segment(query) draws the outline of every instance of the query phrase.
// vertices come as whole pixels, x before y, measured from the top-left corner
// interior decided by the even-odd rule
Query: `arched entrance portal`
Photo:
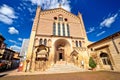
[[[56,62],[57,61],[67,61],[68,56],[70,56],[70,51],[71,51],[69,42],[68,41],[63,39],[60,39],[56,41],[54,45],[55,45],[55,49],[54,47],[55,51],[54,58],[55,64]]]

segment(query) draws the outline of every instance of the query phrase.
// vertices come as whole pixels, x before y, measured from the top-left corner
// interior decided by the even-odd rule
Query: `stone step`
[[[61,72],[59,73],[63,72],[61,73],[68,72],[73,72],[84,71],[84,69],[78,67],[73,64],[69,63],[65,64],[67,63],[65,61],[62,61],[58,62],[52,66],[52,67],[45,71],[48,72],[53,72],[57,73],[56,72],[58,73]]]

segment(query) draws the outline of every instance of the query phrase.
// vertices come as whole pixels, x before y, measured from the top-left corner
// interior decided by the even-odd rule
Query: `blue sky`
[[[97,41],[114,33],[120,31],[120,0],[81,0],[0,0],[0,33],[6,38],[5,43],[9,44],[7,46],[12,48],[15,50],[20,51],[20,48],[22,44],[22,40],[30,37],[30,34],[36,9],[37,5],[41,5],[42,9],[50,9],[57,8],[60,2],[62,5],[62,7],[68,11],[69,11],[76,15],[77,15],[79,11],[82,14],[84,22],[85,27],[87,34],[89,40],[94,42]]]

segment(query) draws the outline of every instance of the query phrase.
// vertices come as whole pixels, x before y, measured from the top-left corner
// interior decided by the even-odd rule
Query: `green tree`
[[[89,65],[92,69],[96,67],[97,64],[95,62],[91,56],[89,59]]]

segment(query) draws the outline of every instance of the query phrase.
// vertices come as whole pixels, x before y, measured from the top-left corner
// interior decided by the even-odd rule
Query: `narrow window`
[[[78,47],[78,41],[76,41],[76,47]]]
[[[67,25],[67,32],[68,36],[70,36],[69,27],[68,23]]]
[[[56,35],[56,25],[54,21],[53,26],[53,35]]]
[[[82,47],[82,44],[80,40],[79,42],[79,46]]]
[[[47,40],[45,38],[44,40],[44,44],[46,47],[47,44]]]
[[[60,23],[58,23],[58,35],[59,37],[61,33],[60,32]]]
[[[43,44],[42,43],[42,39],[40,39],[39,45]]]
[[[62,24],[63,30],[63,36],[65,36],[65,28],[64,23]]]

